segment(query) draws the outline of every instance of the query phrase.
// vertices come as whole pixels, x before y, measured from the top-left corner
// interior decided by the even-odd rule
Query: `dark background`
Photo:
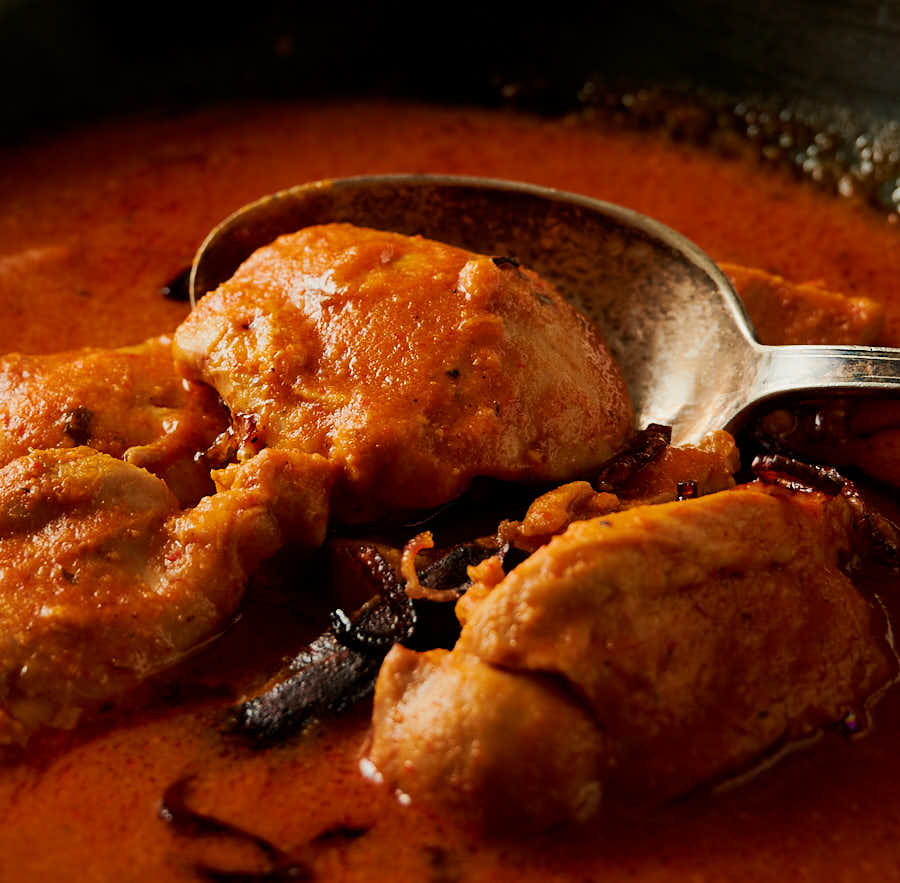
[[[535,14],[507,4],[366,4],[266,2],[222,3],[161,2],[141,4],[100,0],[0,0],[0,138],[7,140],[105,115],[148,109],[180,109],[211,101],[247,97],[297,97],[380,94],[491,104],[516,93],[526,103],[554,109],[573,104],[584,81],[593,75],[600,84],[665,84],[712,87],[739,94],[760,93],[840,103],[900,119],[900,0],[762,0],[730,3],[705,0],[609,4],[597,1],[584,8],[552,2]]]

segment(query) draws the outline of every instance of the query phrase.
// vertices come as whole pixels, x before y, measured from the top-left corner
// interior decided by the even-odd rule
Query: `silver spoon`
[[[194,259],[190,280],[191,302],[230,277],[246,256],[279,236],[309,225],[339,221],[437,239],[483,253],[515,257],[551,281],[598,324],[623,371],[635,408],[638,427],[652,422],[672,425],[675,443],[693,443],[715,429],[736,430],[761,403],[792,392],[807,395],[900,392],[900,349],[841,346],[765,346],[758,342],[741,303],[721,269],[692,242],[666,226],[635,211],[582,196],[523,183],[483,178],[427,175],[380,175],[313,182],[267,196],[238,210],[209,233]]]

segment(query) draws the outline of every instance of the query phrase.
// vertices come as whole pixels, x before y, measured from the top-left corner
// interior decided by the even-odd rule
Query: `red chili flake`
[[[698,495],[698,483],[694,480],[690,480],[686,481],[682,481],[677,483],[677,500],[681,501],[682,500],[696,498]]]

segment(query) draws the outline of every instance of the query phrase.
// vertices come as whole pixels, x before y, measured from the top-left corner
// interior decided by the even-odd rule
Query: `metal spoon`
[[[635,408],[638,427],[653,422],[672,425],[674,442],[691,444],[716,428],[735,431],[759,404],[784,394],[900,392],[900,349],[840,346],[765,346],[757,342],[742,304],[720,269],[694,243],[657,221],[629,209],[574,194],[516,182],[481,178],[423,175],[384,175],[321,181],[302,185],[265,197],[238,210],[210,233],[195,256],[190,282],[192,302],[227,279],[248,255],[277,237],[309,225],[339,221],[437,239],[486,254],[513,256],[556,284],[562,292],[597,322],[623,371]]]

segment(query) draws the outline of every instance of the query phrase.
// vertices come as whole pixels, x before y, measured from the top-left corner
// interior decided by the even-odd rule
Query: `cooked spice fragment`
[[[367,653],[346,647],[330,629],[314,641],[293,659],[285,672],[280,673],[278,681],[270,686],[260,695],[243,703],[237,710],[236,728],[262,746],[286,738],[317,716],[339,713],[371,693],[383,654]]]
[[[243,703],[238,710],[237,728],[262,743],[283,738],[299,729],[313,717],[341,712],[371,692],[381,660],[393,644],[409,637],[416,623],[416,611],[390,567],[378,551],[369,545],[358,552],[360,562],[364,565],[378,594],[367,603],[356,617],[351,618],[341,609],[333,610],[331,628],[315,640],[289,663],[286,674],[277,675],[273,684],[259,696]]]
[[[367,547],[360,556],[363,562],[369,565],[370,572],[381,581],[381,594],[366,604],[360,616],[354,622],[341,608],[331,612],[332,631],[339,642],[349,649],[366,654],[384,654],[395,643],[404,641],[411,636],[416,624],[416,612],[411,599],[396,578],[387,562],[374,547]]]
[[[625,448],[608,460],[601,468],[596,484],[596,490],[613,492],[632,477],[637,472],[661,455],[671,442],[671,427],[658,424],[650,424],[647,428],[638,432]]]
[[[285,738],[319,715],[340,713],[371,693],[383,657],[395,643],[403,643],[416,649],[452,646],[460,632],[451,605],[424,600],[413,602],[388,562],[375,547],[363,545],[355,554],[371,580],[374,597],[352,618],[340,609],[333,611],[331,628],[295,657],[284,671],[275,676],[260,695],[244,702],[237,710],[237,728],[262,745]],[[455,546],[417,576],[422,585],[457,596],[468,586],[467,567],[493,555],[506,553],[508,546],[498,547],[482,541]]]
[[[751,467],[754,473],[765,483],[779,485],[793,491],[804,492],[820,491],[833,495],[838,494],[850,483],[834,468],[809,464],[780,455],[756,456]]]
[[[492,555],[499,554],[502,558],[509,552],[508,544],[498,544],[497,541],[479,540],[454,546],[437,560],[422,569],[418,574],[421,585],[440,590],[455,586],[460,593],[467,588],[469,582],[467,572],[469,567],[479,563]]]
[[[87,445],[91,437],[91,423],[93,419],[93,414],[89,409],[79,405],[64,415],[65,432],[76,446]]]

